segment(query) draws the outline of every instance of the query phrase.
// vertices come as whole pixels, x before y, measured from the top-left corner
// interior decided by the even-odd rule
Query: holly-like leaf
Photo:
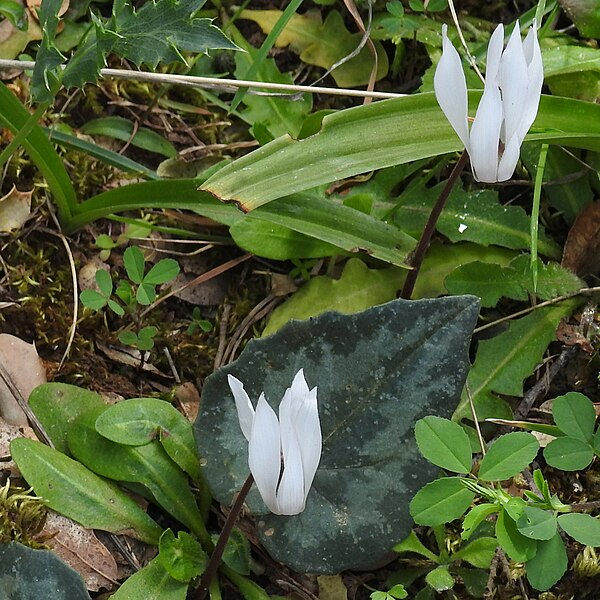
[[[111,52],[134,63],[138,66],[145,65],[154,70],[159,63],[186,62],[180,51],[205,53],[210,49],[237,49],[236,45],[232,42],[208,19],[194,18],[194,13],[204,4],[204,0],[160,0],[147,2],[136,12],[128,0],[119,0],[114,2],[112,15],[110,19],[93,18],[94,28],[69,62],[64,73],[63,82],[68,87],[80,87],[83,83],[97,80],[100,68],[104,67],[106,55]]]
[[[327,313],[306,321],[291,321],[272,336],[251,341],[236,362],[215,372],[205,381],[200,414],[194,427],[204,474],[216,500],[229,505],[248,475],[248,444],[240,430],[235,404],[226,380],[229,373],[242,380],[249,395],[255,401],[262,391],[275,409],[298,369],[303,368],[309,387],[317,386],[323,441],[323,455],[304,512],[291,518],[268,514],[256,490],[252,489],[246,500],[253,514],[257,515],[257,530],[263,544],[276,559],[302,572],[337,573],[348,568],[371,568],[384,558],[387,549],[406,536],[413,525],[407,507],[416,491],[439,472],[419,454],[412,431],[416,420],[430,413],[448,417],[460,393],[468,367],[469,336],[478,312],[478,302],[472,297],[449,297],[441,299],[414,301],[396,300],[353,315]]]

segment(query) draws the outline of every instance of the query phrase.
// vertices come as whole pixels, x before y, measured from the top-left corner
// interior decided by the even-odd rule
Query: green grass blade
[[[539,213],[541,193],[547,155],[549,146],[546,144],[542,144],[536,171],[531,218],[530,223],[530,240],[531,244],[530,251],[531,258],[530,259],[532,278],[533,290],[534,294],[537,290],[538,274],[538,241]]]

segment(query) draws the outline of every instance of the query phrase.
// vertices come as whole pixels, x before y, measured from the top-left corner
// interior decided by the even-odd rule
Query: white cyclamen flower
[[[294,515],[302,512],[321,457],[322,439],[317,402],[317,387],[309,390],[302,368],[294,378],[291,387],[287,389],[279,406],[279,419],[266,400],[264,394],[260,395],[255,411],[241,381],[228,374],[228,382],[235,399],[241,431],[249,443],[249,467],[264,502],[271,512],[282,515]]]
[[[543,83],[543,66],[535,22],[522,42],[518,20],[504,50],[503,49],[504,33],[503,24],[498,25],[491,37],[488,48],[484,91],[476,113],[475,119],[469,132],[467,115],[468,105],[466,81],[459,55],[447,36],[447,25],[442,26],[443,53],[435,72],[434,87],[436,98],[443,112],[463,143],[470,157],[473,174],[478,181],[491,183],[508,180],[512,176],[519,158],[520,147],[526,134],[536,117]]]

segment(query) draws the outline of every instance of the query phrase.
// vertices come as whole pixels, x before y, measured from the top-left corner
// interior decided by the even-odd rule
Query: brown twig
[[[409,263],[412,268],[408,273],[399,297],[405,299],[411,298],[420,269],[434,232],[439,218],[452,189],[454,186],[468,159],[468,154],[465,150],[455,165],[438,199],[429,216],[420,239]]]

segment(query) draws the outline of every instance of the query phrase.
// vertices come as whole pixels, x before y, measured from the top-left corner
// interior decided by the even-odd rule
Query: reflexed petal
[[[279,423],[276,414],[267,402],[263,394],[261,394],[256,409],[248,451],[249,456],[248,460],[250,469],[262,498],[269,510],[273,512],[278,512],[276,493],[281,467],[281,448]]]
[[[537,36],[537,32],[534,25],[530,30],[524,43],[524,48],[528,66],[528,84],[518,131],[518,135],[521,141],[521,143],[534,121],[538,110],[543,82],[543,66],[541,52]]]
[[[443,25],[442,29],[443,41],[443,52],[434,75],[434,88],[437,101],[449,122],[461,140],[466,149],[469,149],[469,138],[467,117],[468,103],[466,82],[460,56],[447,36],[447,26]]]
[[[519,129],[527,93],[528,77],[528,70],[519,28],[519,22],[517,21],[514,28],[500,62],[500,67],[498,75],[499,85],[502,91],[502,101],[505,121],[504,126],[504,142],[507,143]]]
[[[515,170],[520,154],[520,148],[522,140],[521,141],[516,133],[509,141],[508,145],[506,146],[503,154],[498,166],[497,181],[500,182],[505,181],[511,178]]]
[[[240,427],[245,438],[250,442],[253,421],[255,412],[249,397],[244,388],[243,383],[232,375],[228,375],[228,383],[235,399]]]
[[[502,103],[499,90],[495,85],[488,85],[486,76],[486,88],[480,102],[474,122],[471,128],[471,147],[470,154],[472,169],[475,177],[478,181],[491,183],[497,181],[498,151],[502,121]]]
[[[294,433],[283,443],[283,458],[284,466],[282,475],[277,492],[277,509],[276,514],[289,515],[294,515],[303,511],[305,507],[306,496],[305,494],[302,458],[298,441]]]
[[[318,411],[317,394],[317,389],[315,386],[306,396],[302,405],[301,409],[298,413],[295,424],[296,430],[296,436],[299,442],[302,459],[304,479],[305,496],[307,496],[311,486],[320,461],[322,450],[322,436]]]

